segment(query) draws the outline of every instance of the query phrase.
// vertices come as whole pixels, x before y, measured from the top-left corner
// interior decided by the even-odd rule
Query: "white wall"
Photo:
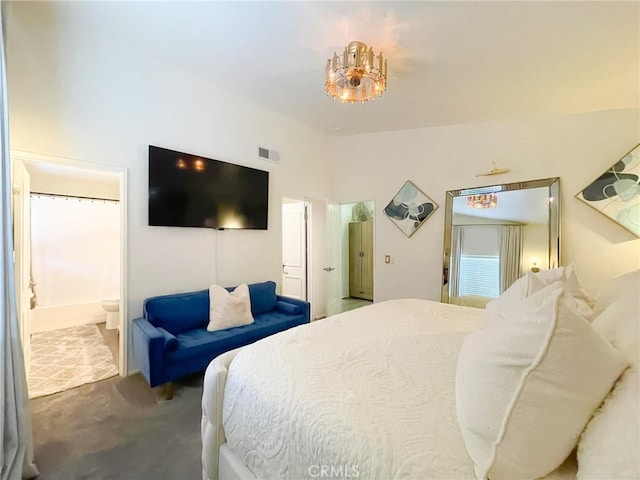
[[[57,2],[15,3],[11,6],[7,23],[8,73],[11,149],[128,168],[128,319],[141,316],[143,298],[153,295],[206,288],[214,282],[226,285],[280,278],[281,236],[280,202],[283,197],[326,199],[328,187],[326,136],[320,132],[137,52],[116,40],[99,37],[65,21],[55,10]],[[155,227],[147,226],[147,151],[149,143],[270,171],[269,231],[215,231],[206,229]],[[279,151],[281,160],[277,164],[257,160],[257,144]]]
[[[87,178],[70,174],[54,173],[43,173],[27,166],[30,174],[31,186],[31,192],[87,197],[118,200],[119,196],[119,188],[118,179],[112,176],[103,176],[100,179],[98,174],[94,174],[94,178]]]
[[[375,301],[404,297],[440,299],[445,191],[454,189],[502,183],[506,183],[558,176],[561,180],[562,263],[574,262],[586,289],[594,293],[606,280],[640,266],[640,240],[601,214],[575,199],[574,195],[637,144],[640,127],[640,111],[631,109],[551,117],[397,131],[353,137],[335,137],[330,140],[332,173],[334,180],[333,196],[339,201],[349,201],[354,198],[374,198],[377,205],[385,206],[407,179],[411,180],[441,206],[411,238],[406,238],[378,208],[376,212]],[[494,160],[499,166],[511,168],[511,172],[498,177],[476,178],[476,173],[488,170]],[[384,253],[394,256],[394,264],[384,264]]]

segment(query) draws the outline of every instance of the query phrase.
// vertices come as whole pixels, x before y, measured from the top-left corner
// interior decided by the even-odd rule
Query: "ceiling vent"
[[[277,162],[280,159],[279,154],[277,151],[268,149],[264,147],[259,146],[258,149],[258,156],[260,159]]]

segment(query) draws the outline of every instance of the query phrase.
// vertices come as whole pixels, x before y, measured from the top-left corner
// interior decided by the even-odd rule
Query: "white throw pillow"
[[[517,304],[527,297],[541,286],[543,287],[546,285],[535,278],[535,275],[531,272],[527,272],[527,273],[514,282],[505,292],[497,298],[487,303],[485,307],[488,315],[491,312],[498,311],[504,308],[511,304]]]
[[[632,479],[637,480],[640,476],[640,377],[637,370],[633,367],[626,370],[602,405],[596,412],[588,424],[580,439],[577,452],[578,466],[577,478],[598,480],[607,479]]]
[[[608,306],[602,310],[600,300],[596,305],[597,311],[601,310],[592,322],[593,327],[616,348],[622,352],[632,365],[640,366],[640,289],[637,283],[621,290],[619,297],[610,296]]]
[[[595,317],[592,323],[594,329],[621,351],[632,365],[618,381],[604,403],[596,412],[583,433],[578,446],[578,478],[585,479],[613,478],[618,479],[640,479],[640,376],[638,372],[640,365],[640,269],[613,279],[597,295],[594,310]]]
[[[215,331],[250,324],[254,321],[251,312],[250,298],[248,286],[245,284],[241,284],[231,293],[221,286],[216,285],[212,285],[209,290],[210,304],[210,320],[206,330],[210,331]]]
[[[487,310],[486,319],[481,328],[466,337],[459,356],[456,375],[456,400],[459,423],[468,453],[474,462],[477,479],[540,478],[559,466],[573,450],[584,427],[627,364],[623,357],[578,314],[571,296],[562,282],[556,282],[533,293],[519,302],[504,302],[503,307]]]
[[[606,309],[615,302],[621,301],[635,306],[636,311],[640,310],[640,269],[619,276],[612,280],[600,290],[596,296],[596,300],[593,309],[594,316],[598,316]]]
[[[571,298],[570,302],[574,303],[574,309],[587,320],[591,320],[593,314],[592,307],[594,301],[586,292],[583,288],[576,273],[575,265],[572,264],[566,267],[560,267],[549,270],[542,270],[536,273],[529,271],[515,282],[498,298],[487,304],[487,310],[504,307],[506,302],[520,301],[539,289],[559,281],[563,283],[566,299]]]

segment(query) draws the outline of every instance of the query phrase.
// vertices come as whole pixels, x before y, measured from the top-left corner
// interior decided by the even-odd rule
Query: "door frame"
[[[119,374],[123,377],[128,376],[128,353],[129,335],[127,289],[127,240],[128,236],[127,229],[127,204],[128,200],[127,177],[128,171],[126,167],[122,167],[95,163],[16,150],[11,150],[11,159],[19,160],[23,162],[48,164],[81,170],[87,170],[96,172],[117,174],[119,187],[120,225],[120,289],[119,330]]]
[[[31,294],[32,290],[31,277],[31,268],[27,269],[25,263],[25,256],[29,256],[29,264],[31,257],[30,242],[31,232],[31,224],[29,204],[30,200],[30,177],[23,163],[18,160],[11,160],[11,188],[12,192],[11,207],[13,230],[12,238],[14,242],[13,249],[15,294],[20,336],[23,352],[25,371],[28,377],[31,367]]]

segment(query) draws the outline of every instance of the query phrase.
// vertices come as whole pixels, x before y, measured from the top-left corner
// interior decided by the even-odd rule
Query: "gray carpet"
[[[88,384],[56,394],[31,400],[36,462],[42,480],[101,479],[127,480],[134,479],[182,480],[202,478],[200,429],[202,385],[203,373],[175,383],[176,389],[173,401],[158,402],[154,393],[139,374],[122,379],[118,376],[92,384]]]

